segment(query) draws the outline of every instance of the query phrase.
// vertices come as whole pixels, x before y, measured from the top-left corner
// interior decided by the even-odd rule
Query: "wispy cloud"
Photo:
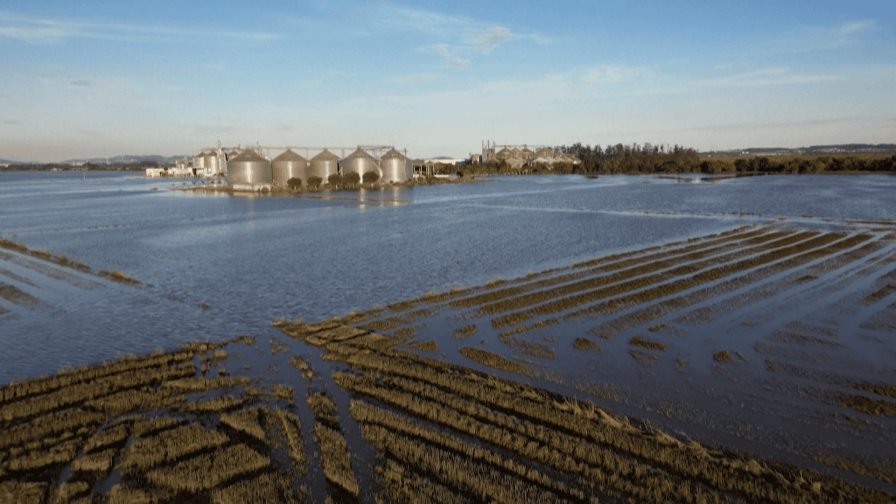
[[[440,56],[443,62],[447,65],[456,68],[464,68],[469,66],[471,60],[464,58],[462,58],[456,55],[453,48],[447,44],[443,43],[438,43],[433,46],[433,51]]]
[[[415,32],[434,39],[432,46],[433,52],[439,56],[443,64],[456,68],[463,68],[469,65],[475,55],[488,55],[500,47],[515,40],[525,40],[539,44],[550,44],[550,39],[542,34],[518,32],[502,24],[431,10],[407,7],[387,6],[379,10],[380,21],[390,29],[394,29]]]
[[[849,36],[867,31],[873,28],[875,24],[873,20],[859,20],[845,23],[835,28],[835,31],[842,36]]]
[[[81,79],[76,79],[78,80],[73,80],[69,81],[69,84],[73,86],[84,87],[89,87],[93,85],[93,82],[89,80]]]
[[[53,44],[68,39],[79,38],[124,41],[179,41],[206,38],[213,40],[231,39],[246,42],[262,42],[280,39],[280,34],[271,32],[259,31],[208,30],[203,28],[156,25],[138,25],[122,23],[98,23],[72,19],[37,17],[6,11],[0,11],[0,37],[12,39],[32,44]]]
[[[839,80],[843,77],[832,73],[814,73],[796,72],[788,67],[767,67],[701,82],[711,86],[769,86],[798,85]]]
[[[502,26],[492,26],[482,31],[469,33],[464,37],[465,43],[479,52],[485,54],[491,53],[497,47],[512,37],[513,33],[508,29]]]
[[[606,65],[601,65],[588,68],[581,72],[579,79],[582,83],[590,85],[596,85],[614,83],[619,83],[653,76],[654,71],[646,67],[630,66]]]
[[[401,75],[388,78],[385,82],[388,84],[421,84],[434,81],[438,78],[435,73],[412,73],[414,74]]]
[[[869,19],[861,19],[844,22],[840,24],[829,26],[810,26],[798,28],[792,32],[770,42],[776,51],[787,53],[800,53],[838,49],[855,45],[861,42],[862,37],[876,28],[876,21]]]

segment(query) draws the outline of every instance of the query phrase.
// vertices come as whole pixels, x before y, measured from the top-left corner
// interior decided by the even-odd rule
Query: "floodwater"
[[[97,270],[118,270],[143,282],[137,288],[89,279],[79,274],[37,270],[29,261],[0,260],[0,280],[40,300],[40,305],[23,307],[0,297],[0,339],[5,357],[0,362],[0,383],[132,353],[172,347],[181,342],[267,334],[273,319],[298,317],[313,320],[406,299],[430,291],[473,285],[497,278],[509,278],[597,256],[779,218],[817,227],[833,226],[844,219],[867,220],[892,219],[896,205],[896,178],[888,176],[786,176],[731,179],[713,183],[693,183],[648,177],[603,177],[596,179],[568,176],[498,178],[477,183],[282,197],[212,195],[168,190],[183,181],[147,180],[135,174],[25,173],[0,173],[0,237],[82,261]]]

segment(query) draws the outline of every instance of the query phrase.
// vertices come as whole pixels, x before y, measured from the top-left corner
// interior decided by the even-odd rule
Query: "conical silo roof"
[[[307,161],[304,157],[296,153],[289,148],[282,153],[274,158],[271,162],[291,161],[295,161],[302,162]]]
[[[399,151],[393,148],[382,155],[381,159],[400,159],[404,160],[408,159],[406,155],[403,154]]]
[[[373,160],[375,160],[375,158],[364,150],[359,147],[357,149],[347,156],[344,160],[359,158],[363,158]]]
[[[310,161],[320,161],[329,160],[338,161],[339,157],[334,154],[327,149],[325,149],[313,157]]]
[[[262,156],[255,151],[251,149],[245,149],[230,161],[235,162],[260,161],[267,161],[267,159]]]

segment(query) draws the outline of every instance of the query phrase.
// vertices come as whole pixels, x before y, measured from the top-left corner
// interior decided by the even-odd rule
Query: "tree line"
[[[693,173],[716,174],[775,174],[874,172],[896,172],[896,154],[799,155],[735,157],[731,156],[701,156],[695,149],[678,145],[671,146],[644,144],[593,146],[576,143],[571,145],[555,147],[558,152],[576,157],[580,163],[560,162],[549,166],[533,163],[517,168],[503,161],[467,165],[458,169],[458,173],[485,174],[552,173],[581,174],[634,174]]]

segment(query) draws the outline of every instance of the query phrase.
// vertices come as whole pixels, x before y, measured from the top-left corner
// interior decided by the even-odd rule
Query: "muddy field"
[[[896,244],[891,223],[872,222],[812,229],[760,225],[619,254],[471,288],[438,293],[321,322],[277,321],[266,336],[188,345],[174,351],[127,358],[0,387],[0,501],[149,500],[278,501],[474,501],[529,502],[607,500],[611,501],[884,502],[896,495],[894,460],[896,401],[893,336],[896,332]]]

